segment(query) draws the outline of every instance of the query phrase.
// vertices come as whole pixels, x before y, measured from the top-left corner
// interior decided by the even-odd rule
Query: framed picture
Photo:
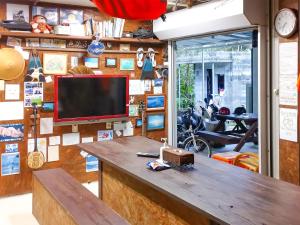
[[[112,58],[106,57],[105,60],[105,66],[108,67],[116,68],[117,66],[117,58]]]
[[[120,70],[134,70],[135,68],[135,63],[134,58],[123,58],[121,59],[120,60]]]
[[[32,9],[32,17],[34,17],[36,15],[40,15],[44,16],[47,20],[47,22],[48,24],[53,26],[58,25],[58,9],[53,7],[47,7],[33,6]]]
[[[158,130],[163,130],[165,127],[165,114],[163,113],[157,113],[155,114],[148,114],[147,117],[147,131]]]
[[[165,95],[147,95],[146,98],[146,109],[147,111],[164,110],[165,108]]]
[[[29,5],[17,4],[12,4],[8,3],[7,5],[6,3],[6,19],[9,20],[21,21],[30,22],[29,19]]]
[[[120,51],[130,51],[130,44],[120,44]]]
[[[60,24],[82,24],[83,22],[83,10],[79,10],[65,9],[60,9]]]
[[[140,127],[142,127],[142,118],[138,118],[137,117],[136,122],[135,124],[137,128]]]
[[[99,58],[93,57],[87,57],[85,58],[84,59],[84,64],[86,67],[93,68],[98,68],[99,66],[98,67],[99,63]]]
[[[43,56],[43,66],[44,74],[52,74],[63,75],[67,73],[67,59],[68,55],[66,54],[48,53],[44,53]]]

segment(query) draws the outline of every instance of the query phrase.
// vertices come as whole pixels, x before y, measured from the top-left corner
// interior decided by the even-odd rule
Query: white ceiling
[[[88,0],[62,0],[64,1],[60,0],[41,0],[38,2],[46,2],[51,3],[66,4],[75,5],[82,6],[95,7],[95,5]]]

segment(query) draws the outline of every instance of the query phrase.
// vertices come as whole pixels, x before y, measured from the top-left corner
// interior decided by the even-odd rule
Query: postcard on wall
[[[154,80],[153,81],[153,86],[156,87],[162,87],[163,85],[163,79],[156,79]]]
[[[86,172],[93,172],[98,171],[99,166],[99,162],[97,158],[91,155],[88,155],[86,158]]]
[[[5,87],[5,100],[19,100],[20,96],[20,85],[18,84],[6,84]]]
[[[12,143],[14,144],[6,144],[5,147],[5,153],[9,153],[18,152],[18,144],[16,143]]]
[[[25,39],[26,43],[26,47],[40,47],[40,43],[39,38],[27,38]]]
[[[7,37],[7,44],[5,45],[13,47],[17,46],[21,46],[22,44],[22,39],[13,37]]]
[[[40,134],[52,134],[53,132],[53,118],[40,118]]]
[[[29,5],[17,4],[12,4],[8,3],[7,5],[6,3],[6,19],[9,20],[21,21],[30,22],[29,19]]]
[[[45,138],[38,138],[37,141],[37,147],[38,151],[42,152],[45,158],[45,162],[47,162],[47,139]],[[34,139],[28,139],[27,145],[27,149],[28,153],[33,152],[34,150]]]
[[[67,134],[63,134],[62,138],[63,140],[62,139],[63,146],[75,145],[80,143],[80,133],[65,133]]]
[[[153,89],[153,94],[162,94],[163,93],[162,88],[162,86],[154,86]]]
[[[50,146],[55,145],[60,145],[61,141],[61,140],[60,136],[53,136],[49,137],[49,145],[52,145]]]
[[[92,140],[95,138],[91,137],[83,137],[81,141],[83,143],[91,143],[95,140]]]
[[[32,107],[32,102],[37,103],[38,106],[42,106],[43,98],[43,83],[41,82],[25,82],[24,85],[24,107]]]
[[[0,121],[19,120],[23,120],[24,118],[24,112],[23,101],[19,101],[15,102],[0,102]]]
[[[59,159],[59,146],[48,146],[48,162],[52,162],[60,160]]]
[[[298,113],[297,109],[280,108],[280,139],[296,142],[298,142]]]
[[[97,133],[97,141],[104,141],[113,140],[113,130],[99,130]]]
[[[145,94],[144,87],[144,81],[142,80],[130,80],[129,83],[129,95],[143,95]]]
[[[149,92],[151,91],[152,84],[151,80],[144,80],[144,91]]]
[[[10,175],[19,174],[20,172],[20,154],[19,152],[16,152],[12,153],[5,153],[1,154],[1,176],[6,176]]]
[[[0,142],[16,141],[20,141],[23,140],[24,136],[24,124],[1,124],[0,127]]]
[[[279,93],[280,99],[279,97],[280,103],[281,105],[296,106],[298,105],[298,92],[296,82],[297,84],[297,74],[289,75],[280,74],[280,82]]]
[[[130,117],[134,117],[139,116],[139,109],[138,111],[139,107],[138,105],[129,105],[129,115]]]
[[[51,25],[53,26],[58,24],[58,9],[56,8],[51,7],[47,7],[33,6],[32,9],[32,16],[39,15],[40,15],[44,16],[47,20],[47,24]]]
[[[123,131],[123,136],[133,136],[134,134],[134,129],[133,125],[131,121],[127,122],[125,124],[125,129]]]
[[[43,64],[44,74],[52,74],[63,75],[67,73],[67,60],[68,56],[67,54],[49,53],[44,53],[43,56]]]

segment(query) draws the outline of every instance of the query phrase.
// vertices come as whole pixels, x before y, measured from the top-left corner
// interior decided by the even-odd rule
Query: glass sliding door
[[[250,129],[253,123],[246,119],[240,121],[227,119],[222,129],[214,130],[218,125],[220,118],[215,117],[217,111],[223,107],[229,108],[231,115],[238,108],[244,112],[243,116],[253,116],[259,120],[258,115],[258,54],[258,39],[257,30],[251,30],[242,31],[215,35],[204,37],[196,37],[173,42],[174,59],[173,60],[173,67],[176,73],[176,97],[177,119],[177,143],[178,147],[184,147],[185,141],[190,135],[187,131],[190,129],[199,129],[200,131],[219,132],[225,134],[231,135],[230,131],[235,129],[238,125],[243,130],[233,134],[242,139],[246,132]],[[247,143],[242,146],[239,152],[258,152],[258,129],[253,128],[252,139],[248,138]],[[238,143],[215,143],[209,139],[212,153],[228,151],[234,150]],[[203,152],[198,147],[199,154],[208,154]],[[203,124],[198,126],[198,122]]]

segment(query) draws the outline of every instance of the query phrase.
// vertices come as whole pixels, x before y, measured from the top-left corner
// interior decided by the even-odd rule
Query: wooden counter
[[[154,172],[146,169],[146,162],[153,159],[137,157],[135,153],[139,151],[144,152],[153,152],[158,153],[162,144],[158,142],[142,137],[117,138],[113,141],[101,142],[86,144],[80,144],[79,147],[89,153],[99,158],[101,162],[100,167],[99,186],[101,197],[106,203],[132,224],[173,224],[226,224],[241,225],[245,224],[274,225],[300,225],[300,187],[250,172],[246,170],[213,160],[196,154],[194,170],[183,172],[172,169],[159,172]]]

